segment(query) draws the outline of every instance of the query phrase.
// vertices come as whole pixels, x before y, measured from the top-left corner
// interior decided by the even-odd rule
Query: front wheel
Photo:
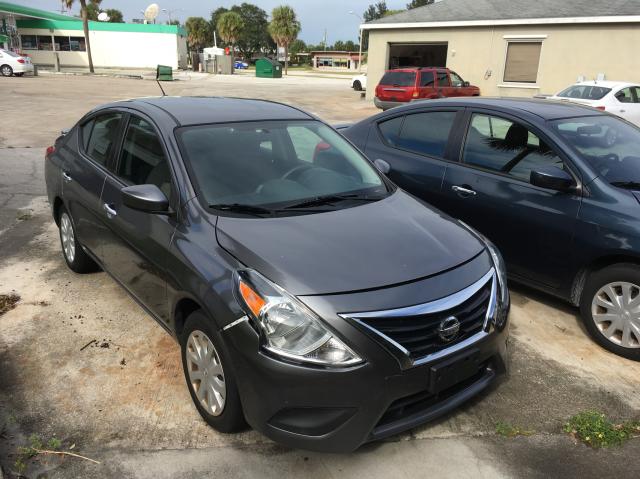
[[[582,296],[580,306],[581,314],[587,329],[595,341],[609,351],[629,359],[640,361],[640,266],[632,264],[618,264],[602,269],[591,274],[588,278]]]
[[[212,322],[202,311],[196,311],[187,318],[180,341],[184,374],[193,401],[199,413],[207,423],[219,432],[228,433],[240,431],[246,427],[245,421],[236,381],[235,374],[219,333],[213,326]]]
[[[1,66],[0,67],[0,73],[2,76],[9,77],[13,75],[13,70],[11,66],[7,65],[3,65]]]

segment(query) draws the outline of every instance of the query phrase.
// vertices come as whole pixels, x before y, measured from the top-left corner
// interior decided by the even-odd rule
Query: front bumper
[[[479,366],[477,374],[437,394],[429,393],[430,377],[434,374],[432,368],[443,360],[402,371],[392,371],[395,361],[389,356],[386,364],[382,365],[370,362],[348,369],[317,369],[286,363],[259,352],[258,335],[247,321],[227,331],[234,366],[246,419],[252,427],[275,441],[290,447],[327,452],[347,452],[355,450],[363,444],[397,434],[425,423],[454,409],[492,384],[507,368],[507,330],[492,333],[473,346]]]

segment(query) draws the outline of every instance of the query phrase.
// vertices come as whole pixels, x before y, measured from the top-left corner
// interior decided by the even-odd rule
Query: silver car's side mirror
[[[380,159],[376,159],[374,162],[375,167],[382,173],[385,175],[388,175],[391,169],[391,167],[387,161]]]

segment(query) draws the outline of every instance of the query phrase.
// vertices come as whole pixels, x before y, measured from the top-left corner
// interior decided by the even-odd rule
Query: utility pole
[[[359,32],[359,54],[358,69],[361,74],[362,71],[362,59],[363,37],[363,27],[362,29],[363,18],[359,15],[357,14],[353,11],[349,11],[349,14],[356,16],[360,21]]]

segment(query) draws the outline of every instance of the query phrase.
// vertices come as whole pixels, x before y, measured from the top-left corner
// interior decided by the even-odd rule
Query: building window
[[[82,52],[86,51],[86,45],[85,38],[83,37],[70,37],[70,50],[73,51],[82,51]]]
[[[49,51],[53,50],[53,48],[52,37],[48,35],[44,36],[42,35],[38,35],[37,38],[37,44],[38,50],[44,50]]]
[[[504,82],[529,83],[536,83],[538,72],[542,42],[508,42],[507,51],[504,74]]]
[[[69,37],[63,36],[55,36],[54,38],[54,42],[55,50],[58,51],[70,51],[70,44]]]
[[[37,36],[35,35],[21,35],[21,39],[22,49],[29,50],[37,50]]]

